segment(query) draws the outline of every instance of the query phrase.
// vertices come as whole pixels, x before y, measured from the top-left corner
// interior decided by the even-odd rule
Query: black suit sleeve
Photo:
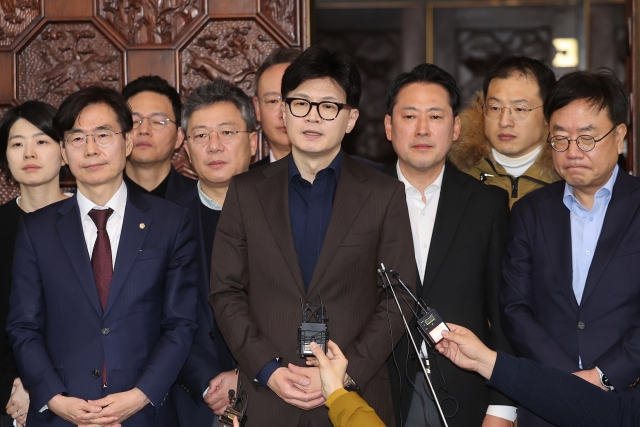
[[[533,412],[559,427],[572,427],[578,425],[582,427],[595,427],[608,426],[631,427],[640,425],[640,401],[633,395],[620,395],[614,392],[607,392],[571,374],[552,368],[540,365],[526,359],[518,358],[499,352],[493,372],[488,384],[516,400]]]
[[[501,267],[502,257],[506,244],[508,234],[509,218],[508,193],[502,192],[499,203],[496,203],[495,213],[494,213],[487,254],[487,263],[485,283],[486,283],[486,295],[488,319],[491,327],[490,343],[490,347],[495,350],[499,350],[512,355],[512,349],[502,329],[501,325],[499,301],[499,291],[502,278],[502,269]],[[490,405],[507,405],[512,406],[515,404],[504,395],[492,389],[489,398]]]

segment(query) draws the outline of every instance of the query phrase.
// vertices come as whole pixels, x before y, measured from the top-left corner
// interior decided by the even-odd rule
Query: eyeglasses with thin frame
[[[268,109],[269,110],[276,110],[280,108],[282,103],[282,99],[281,95],[268,95],[262,98],[258,98],[258,100],[264,104],[264,108]]]
[[[488,103],[483,106],[483,110],[484,116],[491,120],[499,120],[502,115],[502,111],[506,108],[509,112],[511,117],[514,121],[525,121],[529,117],[529,113],[534,110],[543,107],[541,106],[530,108],[521,104],[515,104],[506,107],[502,107],[497,104],[493,103]]]
[[[314,102],[301,98],[286,98],[284,103],[288,104],[291,114],[295,117],[301,118],[305,117],[310,113],[311,109],[315,106],[319,115],[323,120],[330,121],[335,119],[342,109],[351,109],[352,107],[346,104],[337,102],[328,101]]]
[[[132,115],[133,121],[133,128],[135,129],[142,125],[142,123],[146,118],[149,122],[150,126],[154,129],[159,130],[164,129],[169,122],[172,122],[177,125],[177,123],[163,115],[159,114],[155,114],[149,117],[141,117],[137,115]]]
[[[212,134],[215,134],[220,142],[227,145],[233,143],[237,138],[237,133],[251,133],[250,131],[232,130],[222,130],[218,131],[212,131],[208,132],[204,131],[198,131],[186,137],[194,144],[200,146],[209,143]]]
[[[597,139],[589,135],[580,135],[573,140],[568,138],[565,136],[548,136],[547,142],[549,142],[554,150],[558,152],[564,152],[568,150],[571,141],[575,141],[578,148],[584,152],[588,152],[593,150],[597,142],[599,142],[608,136],[618,126],[616,125],[602,137]]]
[[[94,134],[85,134],[78,132],[70,133],[64,141],[66,145],[75,150],[83,149],[86,144],[89,136],[93,136],[95,142],[99,147],[105,148],[111,145],[115,140],[115,135],[124,134],[122,131],[116,132],[107,129],[97,130]]]

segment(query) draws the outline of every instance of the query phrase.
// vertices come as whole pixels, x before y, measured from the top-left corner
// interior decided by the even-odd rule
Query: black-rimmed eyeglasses
[[[613,128],[600,138],[596,139],[592,136],[588,135],[581,135],[577,137],[573,140],[568,138],[565,136],[555,136],[551,137],[549,136],[547,140],[551,145],[554,150],[558,152],[564,152],[568,150],[571,141],[575,141],[579,149],[585,152],[592,151],[595,147],[596,143],[599,142],[608,136],[617,126],[616,124]]]
[[[289,107],[291,114],[296,117],[301,118],[305,117],[310,113],[311,109],[315,106],[319,115],[323,120],[330,121],[335,119],[342,109],[352,109],[349,105],[343,103],[328,101],[314,102],[301,98],[286,98],[285,102]]]

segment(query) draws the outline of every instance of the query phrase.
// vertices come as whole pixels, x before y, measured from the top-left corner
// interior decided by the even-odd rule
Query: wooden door
[[[215,77],[222,77],[243,88],[248,94],[253,95],[253,82],[256,69],[274,48],[284,46],[303,49],[308,45],[309,0],[0,0],[0,115],[10,107],[30,99],[42,100],[57,107],[66,96],[82,88],[97,84],[120,90],[130,81],[142,75],[157,74],[176,86],[183,97],[199,85]],[[0,204],[17,195],[17,187],[0,176]],[[174,154],[174,163],[181,173],[190,174],[188,159],[182,150]],[[70,180],[65,186],[74,185]]]

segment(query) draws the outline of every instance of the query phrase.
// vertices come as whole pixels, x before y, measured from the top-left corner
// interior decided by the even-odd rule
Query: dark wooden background
[[[156,74],[168,80],[184,97],[197,86],[215,77],[222,77],[243,88],[249,95],[253,95],[255,71],[270,52],[279,45],[303,49],[309,45],[309,0],[0,0],[0,116],[10,107],[31,99],[45,101],[57,107],[66,96],[82,88],[97,84],[120,90],[130,81],[142,75]],[[0,175],[0,204],[18,195],[18,187]],[[174,154],[173,163],[181,173],[190,174],[190,166],[184,151],[180,150]],[[261,143],[257,158],[267,153]],[[67,181],[63,186],[73,186],[73,181]]]

